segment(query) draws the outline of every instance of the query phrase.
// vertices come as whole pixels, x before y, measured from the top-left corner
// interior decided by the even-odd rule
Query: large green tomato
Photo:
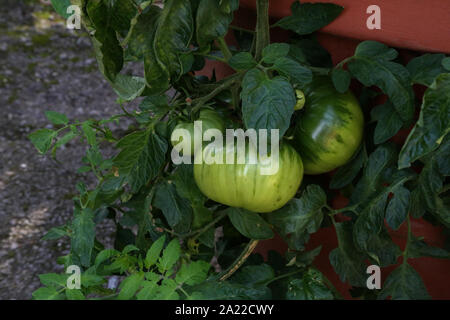
[[[305,174],[321,174],[332,170],[347,163],[361,144],[363,134],[364,118],[361,109],[357,100],[351,92],[341,93],[337,92],[331,81],[328,77],[318,77],[309,85],[303,89],[306,97],[306,102],[303,113],[298,119],[295,127],[293,143],[302,158],[304,166]]]
[[[202,120],[202,136],[205,131],[212,128],[220,130],[223,133],[226,127],[222,118],[216,111],[209,109],[204,109],[200,111],[198,120]],[[180,122],[175,126],[174,130],[179,129],[185,129],[189,132],[190,136],[190,150],[184,150],[186,156],[192,156],[194,148],[194,123],[190,122]],[[175,147],[183,141],[183,136],[178,139],[172,135],[171,140],[172,147]]]
[[[242,208],[256,212],[270,212],[279,209],[289,201],[295,194],[301,183],[303,176],[303,166],[301,158],[294,148],[284,143],[280,148],[278,163],[278,171],[271,175],[263,175],[260,169],[267,165],[267,163],[263,163],[259,157],[256,163],[250,164],[248,160],[249,151],[246,147],[246,162],[243,164],[207,164],[204,162],[200,164],[194,164],[194,178],[200,190],[209,198],[217,202],[230,206]],[[204,150],[204,158],[210,156],[215,150],[209,144]],[[234,151],[234,158],[238,153]],[[224,150],[224,159],[227,156]]]

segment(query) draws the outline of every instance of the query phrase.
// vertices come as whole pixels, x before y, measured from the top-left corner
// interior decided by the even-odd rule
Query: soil
[[[56,264],[57,257],[68,254],[69,240],[65,238],[55,241],[41,241],[42,237],[50,228],[64,224],[72,218],[73,197],[76,193],[75,184],[81,180],[89,185],[95,182],[90,174],[78,174],[76,169],[83,165],[81,160],[86,150],[85,144],[76,139],[57,152],[56,160],[39,154],[27,138],[29,134],[39,128],[53,128],[43,113],[48,110],[59,111],[72,120],[101,119],[120,112],[120,108],[116,101],[116,95],[99,72],[89,38],[83,30],[69,30],[65,28],[64,21],[43,1],[2,0],[0,8],[0,106],[2,113],[0,120],[0,299],[31,299],[32,292],[40,286],[38,274],[63,271],[63,267]],[[97,230],[106,244],[110,241],[111,225],[100,225]],[[113,130],[125,130],[129,124],[125,122]]]

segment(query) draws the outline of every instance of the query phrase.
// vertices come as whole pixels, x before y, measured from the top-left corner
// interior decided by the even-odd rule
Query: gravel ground
[[[92,183],[92,177],[77,174],[76,169],[81,166],[81,159],[87,147],[76,141],[70,143],[57,153],[58,161],[39,155],[27,138],[28,134],[38,128],[50,127],[43,111],[52,110],[64,113],[71,119],[105,118],[119,111],[119,107],[115,102],[116,96],[98,71],[89,40],[83,31],[70,31],[65,28],[48,6],[27,1],[1,0],[0,9],[0,106],[2,113],[0,120],[0,299],[30,299],[33,291],[39,287],[38,274],[63,271],[56,263],[56,258],[68,253],[68,239],[44,242],[39,239],[51,228],[67,222],[72,216],[72,198],[75,194],[75,184],[81,180]],[[106,240],[112,228],[101,225],[99,232]]]

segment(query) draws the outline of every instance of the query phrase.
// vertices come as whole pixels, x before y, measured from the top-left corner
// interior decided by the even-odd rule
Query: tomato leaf
[[[376,107],[371,110],[371,119],[377,121],[377,125],[375,129],[374,136],[374,144],[380,144],[385,142],[392,137],[401,129],[404,124],[400,116],[390,101],[386,103]]]
[[[258,214],[244,209],[229,207],[226,211],[230,220],[233,225],[240,233],[248,238],[253,239],[268,239],[273,238],[274,234],[272,230],[265,220],[261,218]]]
[[[291,7],[292,15],[281,19],[274,25],[286,29],[291,30],[300,35],[304,35],[312,33],[327,25],[339,16],[343,9],[343,7],[332,3],[306,3],[294,2]]]
[[[143,92],[145,88],[145,79],[140,77],[124,75],[118,74],[112,84],[112,87],[122,102],[131,101],[135,99],[140,96]]]
[[[214,40],[225,36],[228,31],[229,25],[233,18],[233,11],[238,8],[239,2],[235,0],[225,0],[221,1],[211,0],[200,0],[197,11],[196,18],[196,35],[197,41],[201,50],[209,50],[209,46]]]
[[[287,56],[290,50],[290,48],[289,44],[285,43],[272,43],[263,49],[262,54],[262,61],[266,63],[273,64],[279,59]]]
[[[179,240],[175,238],[170,242],[164,250],[161,258],[159,259],[158,266],[159,271],[162,272],[170,271],[172,267],[173,267],[180,257],[181,250]]]
[[[67,12],[68,7],[71,6],[71,1],[69,0],[51,0],[51,3],[57,13],[66,19],[70,16]]]
[[[268,222],[273,225],[275,229],[287,242],[290,248],[296,250],[302,250],[309,238],[309,234],[316,232],[320,227],[323,217],[323,208],[326,204],[326,196],[323,190],[318,185],[308,185],[306,189],[303,193],[300,199],[293,199],[282,208],[274,212],[267,215]]]
[[[246,52],[241,52],[232,56],[230,60],[228,62],[231,67],[236,70],[239,71],[250,69],[256,66],[257,64],[253,57],[250,53]]]
[[[154,204],[157,208],[161,209],[169,225],[177,230],[182,233],[186,232],[190,229],[192,220],[192,209],[188,200],[179,196],[173,184],[168,182],[163,182],[158,186],[156,191],[154,200]]]
[[[383,92],[387,94],[392,102],[403,121],[411,121],[414,114],[414,94],[412,90],[410,77],[407,69],[401,65],[391,61],[397,57],[398,53],[393,49],[389,48],[383,44],[373,41],[365,41],[358,45],[354,55],[348,63],[348,67],[353,76],[366,86],[369,87],[374,85],[379,87]]]
[[[429,257],[437,258],[450,259],[450,252],[444,249],[437,247],[428,245],[425,241],[419,239],[413,236],[409,244],[407,253],[409,258],[417,258],[426,256]]]
[[[329,255],[330,262],[336,272],[339,276],[342,282],[347,282],[354,286],[362,287],[366,285],[366,266],[364,262],[365,258],[354,246],[352,236],[352,224],[349,222],[344,222],[335,224],[336,231],[339,243],[339,247],[331,251]]]
[[[445,54],[424,54],[424,55],[417,57],[413,59],[408,63],[407,68],[410,74],[413,83],[421,84],[429,87],[440,74],[445,72],[444,66],[442,64],[443,59],[445,58]]]
[[[41,287],[32,293],[32,296],[34,300],[61,300],[62,298],[62,294],[56,289],[52,287]]]
[[[159,258],[165,242],[165,236],[163,235],[154,242],[147,252],[145,260],[145,266],[147,269],[149,268],[156,263]]]
[[[196,286],[192,288],[192,292],[194,292],[197,299],[218,300],[251,300],[270,299],[271,297],[270,291],[267,287],[263,286],[249,286],[246,284],[242,284],[229,281],[206,281],[201,284]]]
[[[64,125],[68,124],[69,120],[66,115],[63,114],[58,112],[52,111],[46,111],[45,114],[48,120],[54,124],[55,125]]]
[[[441,143],[443,139],[450,131],[450,74],[443,74],[437,78],[435,82],[428,88],[424,95],[421,109],[420,118],[409,135],[400,153],[398,163],[399,169],[409,167],[411,163],[421,158],[437,148]]]
[[[287,284],[286,297],[284,297],[288,300],[331,300],[335,298],[333,294],[326,284],[326,279],[324,275],[318,270],[313,268],[309,268],[301,277],[293,276]]]
[[[193,21],[191,5],[190,1],[165,0],[163,11],[158,19],[154,39],[154,48],[157,61],[161,68],[167,72],[172,78],[177,79],[184,73],[183,66],[180,59],[182,54],[189,50],[189,46],[193,33]]]
[[[122,281],[119,287],[120,291],[118,296],[117,299],[120,300],[128,300],[134,296],[139,289],[141,285],[141,284],[144,280],[144,273],[137,273],[129,276]]]
[[[385,299],[389,297],[394,300],[418,300],[431,299],[420,276],[414,268],[407,263],[403,263],[398,267],[388,276],[378,297],[380,299]]]
[[[119,171],[119,175],[125,175],[134,193],[151,179],[155,177],[165,161],[165,157],[168,147],[166,140],[162,138],[156,133],[149,130],[143,131],[137,131],[130,134],[121,139],[117,144],[117,148],[121,149],[120,153],[113,159],[113,165],[117,167]]]
[[[76,208],[74,212],[74,217],[71,228],[72,229],[71,240],[71,254],[79,258],[82,265],[85,266],[89,266],[90,264],[91,254],[94,246],[95,234],[95,223],[93,222],[94,214],[92,210],[88,208],[80,209]]]
[[[289,57],[295,60],[300,63],[316,67],[331,68],[333,67],[333,64],[330,53],[324,48],[321,45],[317,40],[309,39],[301,39],[299,40],[294,40],[290,45]]]
[[[243,118],[246,127],[256,129],[266,129],[270,132],[271,129],[279,129],[279,137],[281,138],[289,127],[291,117],[293,113],[296,102],[294,91],[290,83],[281,77],[277,77],[270,79],[261,71],[257,69],[252,69],[246,73],[242,83],[242,94],[241,92]]]
[[[341,93],[345,93],[348,89],[351,81],[351,76],[349,72],[341,68],[336,68],[338,69],[333,69],[332,74],[331,73],[333,84],[337,91]]]
[[[312,80],[312,72],[310,69],[303,66],[294,60],[286,57],[281,57],[276,60],[272,68],[279,72],[280,74],[285,76],[291,79],[295,83],[302,85],[309,84]]]
[[[364,143],[354,157],[348,163],[343,166],[339,168],[333,176],[330,182],[330,188],[335,189],[339,189],[344,187],[351,183],[355,178],[366,163],[368,159],[367,151]]]
[[[39,153],[44,154],[50,149],[54,139],[55,139],[57,135],[56,131],[49,129],[38,129],[32,133],[28,136],[30,140],[35,147],[39,152]]]
[[[410,202],[410,191],[404,187],[400,185],[397,189],[394,194],[394,196],[388,204],[386,211],[386,220],[388,224],[392,229],[397,230],[400,226],[405,220],[407,216],[409,208]]]
[[[272,267],[264,263],[259,265],[253,265],[245,266],[241,268],[232,276],[231,280],[238,283],[245,284],[249,286],[261,285],[271,280],[275,277],[275,273]]]
[[[182,265],[175,278],[175,280],[179,285],[186,284],[192,286],[204,282],[208,276],[208,272],[211,266],[208,262],[200,260],[199,261],[195,261],[188,264],[182,264]]]

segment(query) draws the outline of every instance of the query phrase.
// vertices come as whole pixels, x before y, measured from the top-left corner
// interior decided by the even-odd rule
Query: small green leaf
[[[56,12],[64,18],[66,19],[69,18],[69,14],[67,12],[67,8],[72,5],[70,0],[51,0],[51,2]]]
[[[332,3],[307,3],[293,2],[291,7],[292,15],[281,19],[274,25],[286,29],[291,30],[300,35],[304,35],[312,33],[329,24],[339,16],[343,9],[343,7]]]
[[[306,189],[303,193],[300,199],[293,199],[282,208],[274,212],[267,215],[268,222],[273,225],[275,229],[287,242],[290,248],[296,250],[302,250],[309,238],[309,234],[316,232],[320,227],[323,217],[323,213],[322,209],[326,204],[326,196],[323,190],[318,185],[308,185]]]
[[[409,167],[411,163],[423,157],[434,150],[439,146],[443,139],[450,131],[450,74],[441,74],[436,80],[427,90],[424,95],[419,119],[413,129],[410,133],[400,153],[398,163],[399,169]]]
[[[179,285],[186,284],[192,286],[204,282],[208,276],[208,272],[211,266],[210,264],[204,261],[201,260],[193,262],[189,264],[182,264],[181,268],[177,273],[175,280]]]
[[[94,147],[98,145],[97,144],[96,133],[92,127],[92,122],[90,121],[86,121],[82,123],[82,129],[85,136],[89,145]]]
[[[335,298],[333,294],[326,284],[326,279],[324,275],[319,271],[310,267],[300,278],[295,278],[289,281],[287,285],[286,298],[288,300],[331,300]]]
[[[143,92],[145,88],[145,78],[139,77],[119,74],[115,77],[114,82],[111,83],[112,87],[122,102],[131,101],[140,96]]]
[[[92,210],[88,208],[85,208],[81,210],[76,208],[74,213],[74,217],[71,228],[72,229],[71,242],[71,253],[79,258],[83,266],[89,266],[91,257],[92,250],[94,246],[95,234],[95,223],[93,222],[94,214]]]
[[[265,263],[258,265],[253,265],[245,266],[239,269],[237,273],[230,279],[234,282],[249,286],[261,285],[271,280],[275,277],[275,273],[272,267]]]
[[[171,269],[178,260],[180,256],[181,251],[180,244],[178,239],[173,239],[164,250],[162,256],[159,260],[158,267],[161,273],[162,272],[170,271]]]
[[[368,157],[366,147],[364,143],[354,157],[348,163],[343,166],[339,168],[333,176],[330,183],[330,188],[335,189],[340,189],[350,184],[364,166],[367,161]]]
[[[165,236],[163,235],[155,241],[147,252],[145,260],[145,266],[147,269],[154,265],[157,261],[159,258],[165,242]]]
[[[450,57],[447,57],[443,59],[441,63],[442,63],[442,65],[446,70],[450,71]]]
[[[388,276],[378,297],[378,299],[385,299],[389,297],[393,300],[423,300],[431,298],[428,293],[420,275],[414,269],[414,268],[407,263],[404,263],[398,267]]]
[[[391,103],[387,102],[372,109],[371,114],[373,120],[377,121],[377,125],[375,129],[374,136],[374,144],[380,144],[385,142],[396,134],[403,127],[403,122],[400,116]]]
[[[114,249],[105,249],[98,253],[95,260],[95,266],[98,266],[105,261],[114,257],[115,257],[120,254],[120,252]]]
[[[285,43],[272,43],[263,49],[262,56],[263,58],[263,62],[271,64],[275,63],[278,59],[285,57],[288,55],[290,48],[289,44]]]
[[[118,296],[117,299],[120,300],[128,300],[132,298],[136,293],[139,289],[141,285],[144,280],[144,273],[136,273],[138,274],[133,274],[124,279],[121,283],[119,287],[120,291]]]
[[[57,134],[56,131],[49,129],[39,129],[29,135],[29,138],[38,151],[42,154],[45,154],[51,147],[53,141],[56,137]]]
[[[331,76],[332,76],[332,79],[334,86],[338,92],[343,93],[347,92],[348,89],[351,81],[351,76],[349,72],[341,68],[336,68],[338,69],[333,69]]]
[[[392,229],[397,230],[400,226],[405,220],[409,210],[410,194],[409,190],[402,186],[400,186],[394,191],[394,196],[389,203],[386,209],[386,220],[388,224]]]
[[[65,287],[66,285],[67,279],[69,275],[67,274],[63,274],[49,273],[47,274],[40,274],[39,277],[41,283],[46,286],[58,288],[59,287]]]
[[[295,83],[302,85],[307,84],[311,82],[313,77],[312,72],[310,69],[303,66],[294,60],[286,57],[281,57],[276,60],[273,66],[273,70],[274,69],[281,74],[291,79]]]
[[[66,289],[65,291],[67,299],[70,300],[85,300],[86,298],[82,292],[81,290],[77,289]]]
[[[42,238],[42,240],[55,240],[65,236],[70,235],[68,234],[66,226],[63,226],[59,227],[55,227],[49,230]]]
[[[240,52],[232,56],[228,62],[231,67],[236,70],[239,71],[250,69],[256,66],[257,64],[253,57],[250,53],[246,52]]]
[[[428,53],[413,59],[408,63],[407,68],[411,76],[412,82],[424,85],[429,86],[433,83],[437,76],[445,72],[443,64],[444,54],[430,54]]]
[[[138,249],[135,245],[129,244],[130,245],[126,245],[125,247],[122,251],[123,254],[128,254],[135,251],[139,251],[139,247]]]
[[[274,234],[272,230],[265,220],[261,218],[258,214],[244,209],[229,207],[226,211],[230,220],[233,225],[240,233],[248,238],[253,239],[268,239],[273,238]]]
[[[290,124],[290,120],[293,113],[296,102],[295,94],[291,84],[282,77],[277,77],[270,79],[261,71],[257,69],[252,69],[246,73],[242,83],[242,94],[241,92],[243,118],[246,128],[261,129],[266,129],[270,132],[271,129],[279,129],[279,134],[280,138],[284,135]]]
[[[347,282],[354,286],[362,287],[366,285],[366,266],[364,262],[365,258],[354,246],[352,236],[352,225],[348,222],[343,222],[335,225],[339,243],[339,247],[331,251],[329,255],[330,262],[336,272],[339,276],[342,282]]]
[[[46,111],[45,114],[48,120],[54,124],[55,125],[67,125],[69,121],[69,119],[63,114],[58,112],[52,111]]]
[[[419,239],[413,236],[411,241],[409,244],[407,253],[409,258],[417,258],[426,256],[429,257],[445,259],[450,259],[450,252],[444,249],[437,247],[428,245],[425,241]]]
[[[42,287],[33,292],[32,295],[34,300],[59,300],[63,299],[63,295],[56,289],[52,287]]]

